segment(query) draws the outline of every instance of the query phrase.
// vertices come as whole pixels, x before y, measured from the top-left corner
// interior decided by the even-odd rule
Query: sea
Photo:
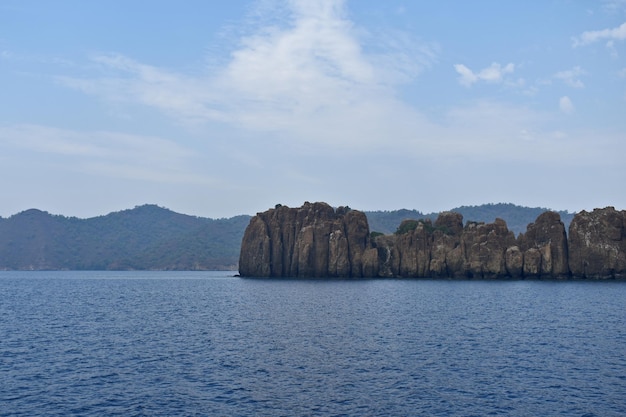
[[[0,416],[582,416],[626,416],[626,282],[419,280],[388,279],[356,280],[248,279],[233,277],[231,272],[0,272]]]

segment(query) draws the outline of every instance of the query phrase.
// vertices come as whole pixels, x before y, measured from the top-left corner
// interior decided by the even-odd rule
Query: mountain
[[[135,208],[88,219],[69,218],[34,209],[25,211],[5,219],[0,219],[0,269],[21,270],[25,269],[40,270],[58,269],[89,270],[175,269],[180,270],[236,270],[242,236],[250,217],[244,216],[216,220],[180,214],[154,205],[143,205]]]
[[[503,219],[507,224],[508,229],[512,231],[517,235],[526,232],[527,225],[534,222],[539,215],[550,209],[537,207],[533,208],[520,206],[508,203],[499,203],[497,204],[485,204],[477,206],[462,206],[448,210],[462,214],[464,222],[473,221],[491,223],[497,218]],[[403,220],[414,219],[414,220],[425,219],[430,219],[434,222],[440,213],[432,213],[424,214],[415,210],[408,210],[404,209],[393,211],[379,211],[365,212],[370,226],[370,230],[387,234],[395,232],[397,228]],[[568,230],[569,225],[575,214],[567,211],[557,211],[565,225],[565,229]]]

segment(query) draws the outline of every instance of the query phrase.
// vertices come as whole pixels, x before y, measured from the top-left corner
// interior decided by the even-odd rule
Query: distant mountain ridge
[[[465,222],[472,221],[489,223],[494,221],[497,217],[506,221],[508,229],[512,231],[517,235],[526,231],[527,225],[534,222],[539,215],[551,209],[537,207],[531,208],[508,203],[498,203],[496,204],[485,204],[477,206],[461,206],[447,211],[459,212],[463,217]],[[439,214],[438,212],[425,214],[415,210],[402,209],[393,211],[365,211],[370,226],[370,230],[387,234],[395,232],[397,228],[403,220],[413,219],[416,220],[429,218],[434,222]],[[560,216],[567,230],[571,221],[576,213],[565,211],[556,211]]]
[[[244,229],[249,221],[249,216],[237,216],[227,219],[211,219],[185,215],[154,205],[145,205],[126,210],[88,219],[54,215],[35,209],[27,210],[5,219],[0,218],[0,269],[19,270],[172,270],[236,270],[240,244]]]
[[[146,204],[135,208],[86,219],[56,215],[36,209],[30,209],[6,218],[0,217],[0,270],[233,270],[237,270],[241,243],[245,229],[252,216],[242,215],[220,219],[213,219],[180,214],[154,204]],[[524,207],[502,203],[477,206],[464,206],[450,210],[462,213],[464,220],[491,222],[497,217],[504,219],[511,230],[518,234],[526,230],[526,226],[548,209]],[[365,211],[371,231],[393,234],[404,219],[430,218],[434,220],[438,213],[424,214],[416,210],[403,209],[392,211]],[[567,228],[574,214],[560,210],[561,217]]]

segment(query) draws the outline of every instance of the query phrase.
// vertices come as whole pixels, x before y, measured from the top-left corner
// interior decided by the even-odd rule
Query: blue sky
[[[59,214],[86,218],[151,202],[182,213],[208,217],[226,217],[263,211],[278,203],[297,207],[305,201],[321,201],[366,210],[415,209],[430,213],[463,205],[504,202],[576,211],[609,205],[626,209],[626,0],[586,1],[376,1],[362,0],[160,1],[4,0],[0,4],[0,216],[5,217],[33,207]]]

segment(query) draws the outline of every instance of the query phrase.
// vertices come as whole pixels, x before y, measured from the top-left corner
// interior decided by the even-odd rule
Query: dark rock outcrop
[[[513,232],[509,231],[505,222],[501,219],[496,219],[494,223],[483,224],[481,223],[468,222],[463,234],[463,247],[465,248],[466,268],[465,274],[469,277],[486,278],[502,278],[507,276],[506,263],[506,250],[515,245],[515,237]]]
[[[522,275],[528,277],[553,277],[557,278],[569,276],[568,253],[568,243],[564,224],[561,220],[559,214],[551,211],[547,211],[539,216],[534,223],[528,224],[526,233],[519,236],[518,241],[519,247],[523,255],[523,268]]]
[[[575,216],[569,227],[569,266],[574,276],[592,279],[610,279],[615,278],[622,279],[626,278],[626,211],[618,211],[611,207],[601,209],[595,209],[591,212],[582,211]]]
[[[503,219],[496,219],[493,223],[467,222],[464,226],[462,214],[451,212],[442,212],[434,223],[429,220],[407,220],[402,222],[394,234],[370,238],[367,220],[362,212],[342,207],[335,209],[324,203],[305,203],[302,207],[294,209],[282,206],[259,214],[252,219],[244,236],[240,258],[240,274],[244,276],[267,277],[346,277],[467,278],[487,279],[528,278],[626,278],[626,211],[618,212],[611,208],[579,213],[571,223],[569,242],[559,213],[549,211],[542,214],[517,239]]]
[[[252,219],[244,234],[240,256],[239,271],[241,276],[270,277],[350,277],[359,278],[364,276],[364,269],[369,275],[375,271],[375,267],[372,263],[372,255],[364,256],[369,248],[369,229],[366,216],[361,212],[344,207],[334,209],[326,203],[307,203],[298,209],[279,205],[275,208],[259,214]]]

